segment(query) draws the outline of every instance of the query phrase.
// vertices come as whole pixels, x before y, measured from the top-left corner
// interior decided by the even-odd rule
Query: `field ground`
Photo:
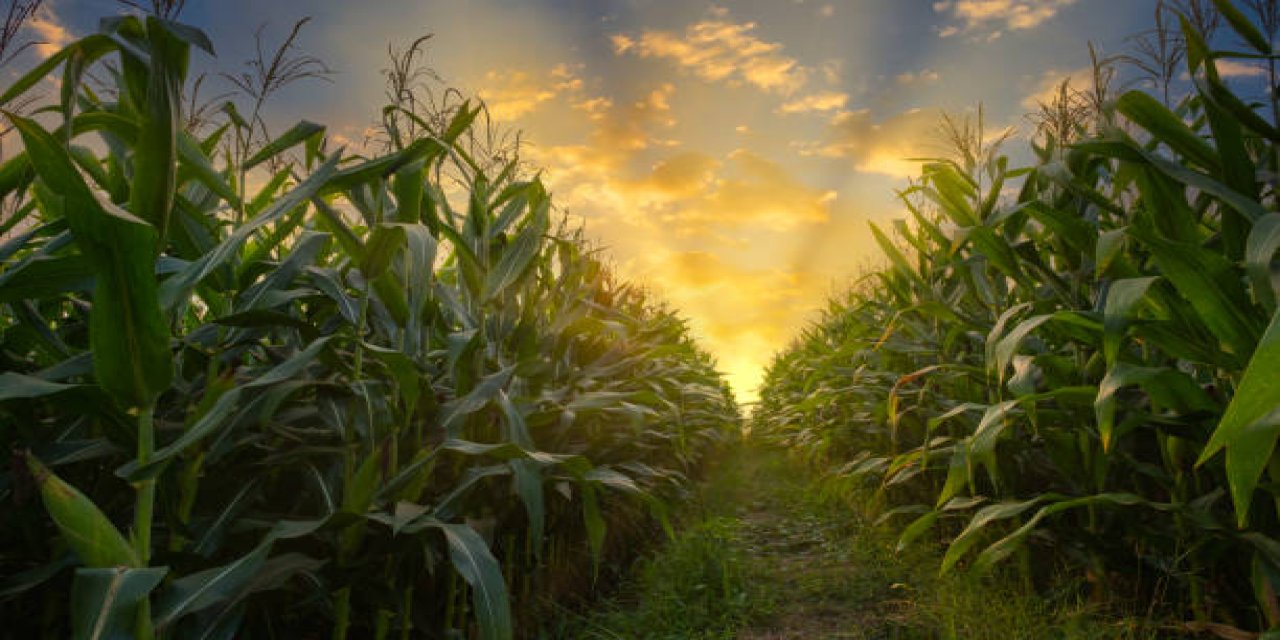
[[[749,640],[944,638],[1133,638],[1150,636],[1123,625],[1097,622],[1080,606],[1053,606],[1016,588],[1010,580],[983,581],[962,575],[939,578],[937,555],[919,550],[895,553],[892,535],[867,524],[836,496],[829,485],[782,452],[749,446],[725,456],[710,474],[682,516],[675,539],[640,562],[623,594],[551,637],[599,639],[736,639]]]

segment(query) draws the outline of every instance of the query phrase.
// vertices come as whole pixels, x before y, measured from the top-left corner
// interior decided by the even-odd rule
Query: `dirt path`
[[[586,618],[584,628],[569,637],[581,638],[679,640],[800,640],[931,637],[906,630],[899,622],[905,608],[903,562],[891,554],[882,534],[874,534],[846,506],[820,498],[822,488],[811,473],[780,451],[743,447],[710,472],[680,521],[681,535],[636,569],[636,585],[608,611]]]
[[[849,493],[838,491],[781,451],[747,446],[728,454],[706,477],[678,520],[679,535],[635,567],[633,582],[618,599],[601,605],[575,622],[569,633],[547,637],[593,640],[877,640],[954,639],[977,640],[1153,638],[1157,635],[1136,633],[1124,624],[1097,624],[1084,609],[1056,608],[1010,579],[983,580],[960,571],[939,576],[939,550],[914,546],[898,554],[895,534],[866,523]]]
[[[738,509],[739,538],[747,554],[748,575],[760,582],[763,592],[769,594],[769,614],[739,632],[737,637],[746,640],[844,639],[882,637],[883,623],[894,615],[895,589],[891,577],[885,575],[883,562],[849,513],[839,513],[830,505],[823,505],[812,477],[802,468],[776,451],[752,451],[743,462],[742,486],[751,488],[757,498]]]

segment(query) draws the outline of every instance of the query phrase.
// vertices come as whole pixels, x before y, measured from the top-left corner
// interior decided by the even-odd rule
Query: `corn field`
[[[521,617],[564,591],[550,575],[576,567],[587,582],[606,552],[608,539],[652,530],[710,452],[737,435],[738,411],[711,358],[694,344],[683,320],[643,291],[616,279],[579,233],[557,221],[548,192],[512,158],[485,150],[474,104],[460,100],[429,112],[400,92],[381,114],[386,152],[367,157],[336,148],[323,126],[305,121],[268,140],[256,114],[227,102],[197,125],[186,96],[191,50],[213,48],[201,31],[158,15],[105,19],[99,32],[72,43],[2,90],[0,103],[22,146],[0,168],[0,445],[14,454],[0,469],[0,636],[19,638],[514,637]],[[13,111],[49,79],[59,94],[28,118]]]
[[[1280,216],[1276,191],[1280,145],[1275,94],[1261,102],[1247,102],[1225,84],[1216,67],[1223,60],[1269,63],[1271,88],[1276,87],[1274,38],[1236,6],[1217,0],[1216,11],[1243,44],[1241,50],[1213,50],[1187,16],[1178,16],[1191,94],[1169,101],[1140,88],[1114,95],[1106,62],[1096,65],[1093,88],[1078,93],[1064,85],[1057,100],[1043,106],[1033,166],[1014,169],[978,119],[950,119],[944,128],[957,153],[929,162],[901,197],[909,217],[873,231],[888,260],[825,310],[770,366],[753,431],[870,490],[880,519],[900,531],[902,546],[936,538],[947,546],[941,570],[997,571],[1033,586],[1072,583],[1093,602],[1125,600],[1198,629],[1231,633],[1278,628],[1280,620],[1280,457],[1274,450],[1280,427],[1280,260]]]

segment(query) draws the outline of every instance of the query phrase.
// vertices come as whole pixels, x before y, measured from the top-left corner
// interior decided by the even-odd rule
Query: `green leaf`
[[[92,61],[104,55],[119,45],[110,38],[100,34],[93,34],[74,42],[46,59],[19,78],[11,83],[0,97],[0,107],[5,106],[36,85],[73,54],[80,56],[83,66],[87,67]]]
[[[1196,464],[1201,465],[1225,447],[1227,451],[1227,474],[1239,526],[1243,528],[1247,524],[1253,494],[1263,470],[1271,460],[1280,428],[1280,415],[1275,414],[1280,401],[1280,311],[1277,311],[1248,364],[1232,399]]]
[[[192,289],[215,270],[233,258],[247,239],[261,227],[276,220],[309,201],[334,176],[339,157],[336,153],[299,185],[272,203],[266,210],[237,228],[215,248],[194,261],[185,269],[164,282],[160,289],[160,299],[165,309],[173,309],[180,302],[184,302]]]
[[[1273,265],[1276,253],[1280,248],[1280,213],[1270,213],[1255,223],[1247,239],[1245,255],[1246,268],[1252,288],[1254,297],[1267,311],[1275,311],[1277,307],[1277,285],[1273,275]]]
[[[467,416],[481,409],[497,398],[499,393],[505,388],[512,378],[516,367],[512,365],[485,377],[465,396],[456,400],[449,404],[442,424],[451,437],[457,435],[457,431],[461,426],[460,422]]]
[[[155,227],[159,246],[152,249],[158,254],[166,243],[175,193],[177,164],[177,136],[182,127],[180,112],[189,46],[173,37],[158,18],[149,15],[146,20],[146,37],[151,50],[150,67],[146,73],[145,103],[134,105],[140,113],[139,132],[132,159],[133,171],[129,194],[130,212]],[[129,78],[131,67],[125,64],[125,78]]]
[[[1126,93],[1117,100],[1116,109],[1133,122],[1147,131],[1157,140],[1164,143],[1173,151],[1189,161],[1214,173],[1220,173],[1221,162],[1213,146],[1189,127],[1176,115],[1161,103],[1144,91],[1134,90]]]
[[[543,201],[524,228],[517,236],[510,246],[506,247],[498,263],[487,274],[484,286],[484,300],[491,300],[500,294],[509,286],[517,281],[529,268],[541,251],[543,237],[547,230],[547,201]]]
[[[480,536],[469,525],[441,523],[436,526],[444,533],[449,550],[452,565],[472,588],[472,601],[480,629],[480,640],[509,640],[514,637],[514,628],[505,584],[500,566]]]
[[[137,619],[138,606],[161,581],[168,572],[167,568],[132,569],[125,567],[107,568],[81,568],[76,570],[72,587],[71,604],[72,638],[76,640],[129,640],[133,638]]]
[[[930,510],[919,517],[904,529],[897,542],[896,549],[899,552],[903,551],[912,543],[933,527],[941,513],[939,510]]]
[[[1248,295],[1235,267],[1220,255],[1192,244],[1167,240],[1151,234],[1132,231],[1131,235],[1137,237],[1151,252],[1162,272],[1184,298],[1188,300],[1205,326],[1220,340],[1225,350],[1243,362],[1253,351],[1260,332],[1255,320],[1256,314],[1249,303]]]
[[[1107,504],[1118,506],[1130,506],[1149,503],[1136,495],[1124,493],[1109,493],[1080,498],[1068,499],[1064,496],[1049,494],[1041,497],[1059,500],[1059,501],[1041,508],[1036,514],[1018,529],[985,549],[974,562],[974,569],[980,573],[987,573],[999,562],[1013,553],[1027,536],[1047,517],[1063,511],[1084,506]]]
[[[269,142],[246,160],[243,169],[250,170],[268,160],[314,136],[322,135],[325,130],[323,125],[303,120],[296,124],[284,133]]]
[[[260,545],[245,555],[226,565],[198,572],[173,581],[156,599],[155,620],[157,631],[163,631],[185,615],[197,612],[233,597],[250,583],[267,560],[272,545],[270,541]]]
[[[66,218],[78,245],[92,263],[98,275],[90,321],[90,344],[98,383],[125,406],[147,406],[168,387],[172,376],[172,357],[169,351],[169,334],[158,305],[154,258],[157,238],[153,227],[106,201],[98,202],[64,150],[54,138],[33,121],[9,115],[21,135],[28,154],[39,177],[55,194],[52,202]]]
[[[1104,311],[1104,355],[1108,363],[1115,363],[1118,357],[1122,341],[1128,326],[1133,320],[1137,307],[1144,299],[1149,289],[1160,278],[1156,277],[1142,277],[1117,280],[1112,282],[1108,291]]]
[[[239,197],[226,181],[221,174],[214,169],[199,144],[189,133],[183,131],[178,134],[177,141],[177,153],[181,162],[195,177],[202,184],[211,191],[221,197],[233,207],[239,207],[241,203]]]
[[[0,373],[0,402],[8,400],[21,399],[26,400],[54,395],[70,390],[77,389],[79,385],[50,382],[43,379],[11,372]]]
[[[941,564],[940,573],[944,574],[950,571],[956,564],[980,539],[986,527],[994,522],[1016,517],[1047,499],[1052,499],[1053,493],[1020,502],[1005,502],[985,506],[975,514],[966,527],[951,543],[948,547]]]
[[[1227,21],[1233,30],[1247,43],[1261,54],[1270,54],[1272,50],[1270,42],[1230,0],[1213,0],[1214,4],[1218,11]]]
[[[34,300],[54,298],[68,292],[82,292],[91,293],[94,289],[96,271],[90,261],[80,254],[70,254],[53,257],[45,255],[23,259],[0,275],[0,303],[9,303],[25,300]]]
[[[262,387],[286,381],[292,379],[304,370],[324,349],[333,337],[331,335],[315,340],[303,350],[295,354],[266,372],[256,377],[244,385],[247,388]]]
[[[213,405],[189,428],[174,442],[154,452],[142,466],[135,459],[116,469],[116,475],[133,483],[153,478],[167,465],[169,460],[190,448],[219,429],[229,424],[227,419],[235,412],[239,401],[240,389],[233,389],[221,395]]]

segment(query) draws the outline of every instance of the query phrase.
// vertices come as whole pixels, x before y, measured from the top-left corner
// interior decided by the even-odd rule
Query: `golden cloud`
[[[963,33],[985,32],[988,40],[1000,37],[1004,30],[1025,30],[1032,29],[1051,19],[1063,8],[1074,4],[1076,0],[941,0],[933,3],[935,12],[948,14],[961,24],[944,27],[938,32],[943,38]]]
[[[36,40],[35,49],[40,58],[47,58],[55,54],[73,41],[75,37],[49,6],[45,5],[28,21],[28,26],[34,33]]]
[[[655,146],[675,146],[676,142],[656,137],[653,133],[654,128],[670,128],[677,123],[671,113],[670,100],[675,90],[674,85],[668,83],[651,90],[640,99],[621,106],[609,104],[606,115],[599,119],[594,142],[602,147],[626,150],[640,150]]]
[[[1219,59],[1215,61],[1217,70],[1220,76],[1225,77],[1259,77],[1267,75],[1267,69],[1260,64],[1228,59]]]
[[[832,111],[842,109],[846,106],[849,98],[848,94],[842,92],[824,91],[804,96],[785,103],[777,110],[781,113],[788,114],[821,111]]]
[[[502,71],[487,71],[476,94],[485,101],[491,115],[496,119],[505,122],[510,122],[533,112],[541,105],[563,94],[570,94],[581,91],[584,82],[575,75],[575,68],[560,63],[541,75],[518,70]]]
[[[910,177],[919,174],[920,163],[910,159],[937,155],[938,145],[936,132],[942,115],[937,109],[911,109],[881,121],[875,121],[869,109],[839,112],[831,121],[826,138],[819,142],[798,145],[801,154],[850,159],[857,170],[896,177]]]
[[[807,81],[808,71],[793,58],[781,54],[782,44],[762,40],[753,33],[756,26],[754,22],[736,23],[728,20],[727,9],[713,8],[709,18],[688,26],[683,34],[666,31],[645,31],[636,36],[616,34],[611,38],[615,53],[621,55],[630,53],[643,58],[668,59],[681,68],[709,81],[724,81],[733,84],[748,84],[765,91],[789,95],[802,87]]]

